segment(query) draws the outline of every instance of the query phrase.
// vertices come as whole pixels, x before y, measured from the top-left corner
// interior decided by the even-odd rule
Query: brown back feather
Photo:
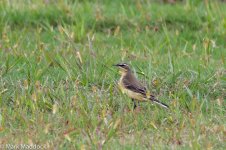
[[[142,94],[146,96],[146,89],[136,78],[132,73],[133,72],[128,72],[124,78],[123,81],[125,88],[126,88],[132,91],[141,93]]]

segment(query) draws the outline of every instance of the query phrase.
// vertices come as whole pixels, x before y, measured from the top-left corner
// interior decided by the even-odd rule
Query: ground
[[[100,1],[62,0],[57,1],[49,0],[40,1],[10,0],[1,0],[0,5],[0,108],[0,148],[10,148],[18,146],[38,146],[50,149],[56,148],[63,149],[211,149],[225,149],[226,124],[225,115],[226,108],[225,102],[226,72],[225,68],[226,48],[226,3],[219,1],[194,1],[178,2],[171,4],[159,2],[133,0],[129,1],[111,0]],[[112,65],[121,62],[125,62],[131,65],[134,73],[159,99],[170,106],[169,111],[151,103],[140,103],[140,111],[133,111],[133,105],[130,99],[119,91],[117,84],[119,77],[118,70]]]

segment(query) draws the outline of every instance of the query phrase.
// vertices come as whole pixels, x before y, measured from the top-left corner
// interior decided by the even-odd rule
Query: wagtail
[[[169,106],[163,103],[158,100],[157,100],[155,96],[151,94],[150,93],[136,78],[132,72],[128,64],[124,63],[120,63],[122,64],[113,65],[119,67],[119,72],[121,75],[121,77],[118,83],[119,87],[122,92],[123,93],[127,95],[131,98],[134,104],[134,109],[137,107],[136,102],[136,101],[140,102],[144,102],[151,101],[165,108],[169,108]]]

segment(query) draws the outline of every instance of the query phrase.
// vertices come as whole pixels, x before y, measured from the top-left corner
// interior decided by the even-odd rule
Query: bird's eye
[[[117,64],[117,66],[119,66],[123,68],[127,67],[129,66],[125,63],[120,63],[122,64]]]

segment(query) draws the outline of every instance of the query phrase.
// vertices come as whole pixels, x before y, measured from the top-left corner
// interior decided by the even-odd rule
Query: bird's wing
[[[131,82],[125,79],[124,81],[123,79],[123,81],[125,88],[137,93],[139,93],[145,96],[146,96],[146,88],[143,86],[138,82],[136,82],[136,81],[131,83]]]

